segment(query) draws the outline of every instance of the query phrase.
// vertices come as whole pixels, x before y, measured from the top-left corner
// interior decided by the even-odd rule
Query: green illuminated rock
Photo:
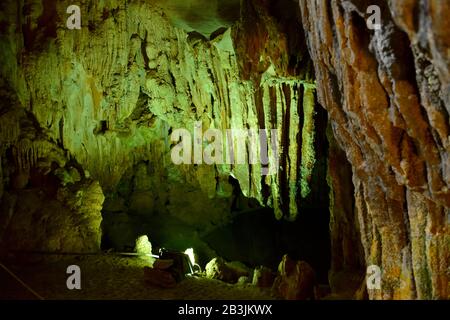
[[[143,235],[136,239],[135,248],[135,252],[139,254],[152,254],[152,246],[147,236],[145,235]]]
[[[56,142],[100,183],[105,193],[115,193],[123,176],[139,163],[147,162],[153,174],[148,188],[128,194],[132,212],[169,212],[191,222],[203,220],[203,215],[193,218],[199,208],[191,198],[182,201],[174,184],[168,185],[167,177],[178,177],[180,188],[199,189],[198,201],[203,204],[211,202],[210,220],[218,224],[223,218],[232,192],[227,177],[232,176],[238,180],[243,194],[258,200],[261,205],[274,207],[277,218],[296,218],[300,184],[302,197],[308,196],[311,172],[314,165],[314,93],[310,88],[309,63],[299,64],[296,71],[290,70],[288,64],[289,45],[287,35],[279,31],[277,23],[265,7],[249,3],[243,8],[244,18],[239,19],[238,1],[212,2],[205,8],[209,18],[193,18],[200,1],[189,4],[176,0],[167,2],[100,3],[96,4],[80,3],[83,25],[82,30],[69,30],[61,25],[51,37],[47,29],[39,29],[35,22],[44,13],[31,10],[25,27],[37,35],[33,38],[14,34],[12,26],[0,39],[2,61],[8,62],[2,66],[1,74],[16,93],[21,106],[28,109],[45,132],[42,143],[32,140],[18,139],[16,123],[13,116],[1,116],[5,125],[2,140],[17,144],[19,152],[38,155],[47,151],[45,139]],[[179,128],[193,129],[194,121],[202,120],[203,128],[232,129],[278,129],[278,151],[286,169],[275,168],[273,176],[261,176],[261,165],[173,166],[170,157],[170,131]],[[247,41],[256,34],[246,27],[251,19],[264,19],[265,25],[257,25],[259,34],[271,35],[255,48]],[[261,68],[247,79],[242,50],[261,62]],[[188,34],[193,30],[204,34],[219,26],[227,27],[210,41]],[[64,3],[56,3],[52,9],[56,26],[66,18]],[[15,58],[21,50],[27,51],[29,62],[25,65]],[[11,27],[14,15],[5,14],[1,17]],[[283,192],[280,185],[284,179],[289,186],[288,193]],[[10,4],[11,13],[21,11],[18,4]],[[258,18],[253,15],[249,6],[257,8]],[[18,153],[17,159],[33,160]],[[298,152],[298,141],[303,141],[302,151]],[[262,188],[272,191],[263,197]],[[190,213],[180,213],[183,208],[190,208]],[[220,198],[221,205],[211,203]]]

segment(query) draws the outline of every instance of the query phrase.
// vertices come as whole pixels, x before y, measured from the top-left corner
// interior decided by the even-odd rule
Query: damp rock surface
[[[215,256],[241,255],[238,235],[215,252],[215,235],[229,235],[237,216],[258,208],[272,208],[275,218],[284,222],[318,220],[300,236],[284,227],[275,232],[271,224],[265,240],[241,249],[264,248],[248,259],[279,261],[278,251],[295,247],[299,257],[309,261],[330,286],[335,297],[344,290],[347,297],[363,297],[367,266],[377,266],[381,271],[381,288],[368,291],[369,299],[448,299],[450,176],[449,138],[450,86],[449,27],[450,3],[444,0],[416,1],[370,1],[381,9],[380,30],[367,29],[367,1],[290,0],[270,1],[246,0],[184,1],[78,1],[83,22],[80,31],[66,28],[67,4],[60,1],[33,0],[22,2],[8,0],[0,3],[0,238],[1,250],[68,252],[98,252],[101,245],[118,250],[133,250],[137,236],[149,233],[155,246],[184,250],[192,246],[205,262]],[[279,147],[268,151],[269,160],[278,154],[278,161],[251,164],[248,147],[239,153],[245,162],[209,165],[202,161],[175,165],[171,154],[177,142],[170,137],[175,130],[184,128],[200,149],[211,146],[194,132],[209,129],[267,129],[268,139]],[[242,198],[256,200],[257,206],[242,205]],[[245,239],[255,235],[244,225]],[[259,154],[265,146],[256,147]]]
[[[450,68],[448,21],[445,17],[450,13],[450,3],[446,1],[370,1],[381,9],[381,30],[369,30],[366,25],[366,2],[352,1],[300,0],[300,5],[308,48],[315,66],[319,102],[328,112],[334,137],[351,165],[354,190],[355,215],[350,211],[346,214],[357,232],[352,231],[333,244],[342,252],[343,260],[335,256],[335,271],[357,267],[359,261],[352,261],[347,249],[358,250],[357,246],[347,246],[359,231],[366,265],[378,265],[382,271],[382,285],[380,290],[368,290],[371,299],[448,299],[449,236],[448,221],[450,201],[449,141],[450,79]],[[342,201],[346,195],[338,188],[346,183],[346,177],[339,177],[339,163],[331,165],[331,182],[334,195],[335,225],[336,232],[344,227],[338,223],[346,204]]]

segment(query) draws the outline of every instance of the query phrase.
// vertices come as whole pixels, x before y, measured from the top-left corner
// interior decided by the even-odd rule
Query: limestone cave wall
[[[130,216],[158,216],[165,221],[169,219],[207,231],[230,220],[229,212],[232,205],[233,187],[230,177],[237,181],[244,196],[256,199],[259,205],[273,207],[277,218],[296,219],[302,200],[311,195],[311,184],[316,160],[315,127],[315,88],[312,67],[303,39],[295,39],[301,32],[298,7],[294,3],[289,20],[273,14],[270,2],[249,1],[236,9],[236,1],[221,3],[221,10],[217,10],[218,2],[205,9],[210,13],[202,19],[195,17],[195,5],[185,15],[179,15],[185,8],[182,2],[113,1],[107,3],[84,1],[80,3],[82,26],[81,30],[71,30],[66,27],[68,2],[31,1],[19,2],[8,1],[2,4],[1,62],[2,87],[13,102],[2,101],[1,125],[3,182],[5,188],[5,232],[18,233],[10,228],[21,215],[14,199],[21,199],[20,190],[27,189],[35,172],[54,177],[52,190],[65,190],[88,181],[98,181],[104,195],[99,200],[105,220],[111,221],[111,232],[117,234],[114,225],[130,223]],[[261,164],[175,165],[171,159],[171,150],[175,143],[169,138],[172,131],[183,127],[192,133],[199,122],[203,128],[232,129],[269,129],[277,129],[277,134],[269,138],[279,145],[280,164],[271,163],[273,175],[263,175]],[[43,244],[25,245],[11,241],[19,249],[42,248]],[[211,20],[223,26],[211,32]],[[134,241],[133,234],[125,235],[120,231],[127,242]],[[17,188],[10,187],[16,179],[21,181]],[[17,120],[21,117],[28,119],[27,124]],[[98,218],[99,210],[95,209],[92,214]],[[31,126],[33,135],[25,134]],[[24,232],[32,225],[22,226]]]
[[[315,66],[319,103],[327,109],[335,139],[352,166],[355,207],[366,265],[379,265],[382,271],[382,291],[369,290],[370,299],[415,299],[448,298],[449,234],[448,226],[450,198],[449,148],[450,67],[448,23],[447,15],[450,11],[450,3],[445,1],[352,1],[300,0],[300,7],[309,50]],[[378,5],[381,10],[380,30],[369,30],[365,20],[370,16],[366,11],[369,5]],[[335,172],[332,179],[335,183],[335,191],[340,198],[343,192],[336,189],[343,180]]]
[[[450,13],[449,1],[314,0],[286,1],[252,0],[203,1],[153,0],[99,1],[79,0],[83,28],[71,30],[66,27],[68,1],[9,0],[0,3],[0,244],[3,249],[72,252],[100,251],[102,236],[108,235],[109,246],[121,248],[133,243],[137,231],[155,230],[154,236],[169,228],[176,235],[171,244],[192,242],[209,257],[216,253],[200,237],[232,221],[234,209],[272,208],[276,219],[297,220],[306,209],[329,220],[331,267],[328,279],[333,292],[349,291],[349,296],[364,297],[365,269],[372,264],[382,269],[382,290],[368,290],[370,299],[448,299],[450,236],[448,228],[450,200],[449,124],[450,90],[449,24],[445,13]],[[196,123],[204,129],[269,129],[269,138],[277,142],[279,159],[270,175],[264,175],[261,164],[174,165],[170,155],[175,144],[170,133],[183,127],[193,135]],[[368,30],[366,8],[373,3],[382,10],[381,30]]]

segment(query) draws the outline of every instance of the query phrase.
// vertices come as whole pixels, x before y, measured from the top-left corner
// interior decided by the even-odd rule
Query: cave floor
[[[155,287],[145,283],[143,276],[143,267],[152,263],[135,257],[125,257],[110,255],[63,256],[58,255],[33,255],[26,258],[26,264],[24,258],[18,259],[0,260],[4,265],[32,289],[46,300],[72,299],[81,300],[169,300],[173,299],[178,300],[264,300],[273,299],[269,291],[249,285],[232,285],[220,281],[197,277],[190,277],[181,282],[174,289],[166,289]],[[4,270],[0,267],[0,299],[38,299],[21,285]],[[81,290],[69,290],[66,285],[67,278],[71,275],[66,273],[69,265],[78,265],[81,270]]]

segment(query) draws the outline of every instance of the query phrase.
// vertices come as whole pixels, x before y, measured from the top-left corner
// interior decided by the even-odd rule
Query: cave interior
[[[450,149],[450,40],[445,13],[450,13],[449,1],[419,1],[233,0],[80,1],[74,8],[66,1],[33,0],[18,2],[7,0],[0,5],[0,299],[10,299],[448,299],[449,255]],[[371,15],[366,9],[373,4],[380,10],[381,28],[373,31],[367,22]],[[382,271],[379,288],[367,285],[368,266]],[[69,265],[79,267],[82,279],[70,279]],[[237,131],[246,133],[242,144],[232,135]]]

